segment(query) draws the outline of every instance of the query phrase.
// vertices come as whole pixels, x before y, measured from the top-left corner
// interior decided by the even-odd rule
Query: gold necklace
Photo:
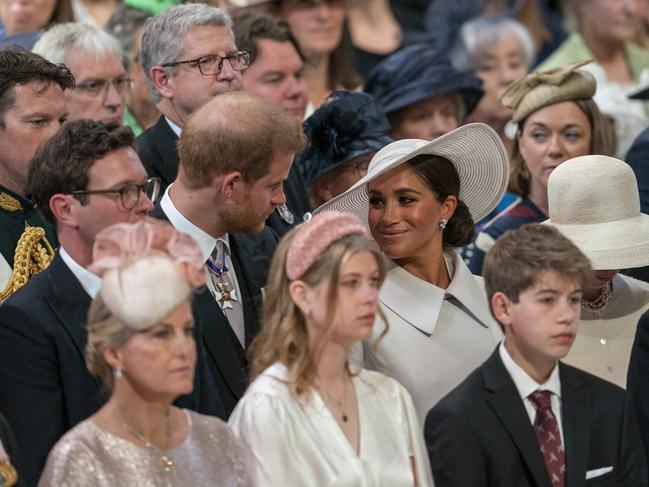
[[[348,393],[348,382],[349,381],[345,380],[344,385],[343,400],[341,401],[334,400],[324,388],[321,389],[327,399],[327,403],[332,404],[339,410],[343,423],[347,423],[348,417],[345,411],[345,405]]]
[[[145,447],[154,450],[161,450],[132,427],[118,414],[117,410],[113,408],[112,403],[107,403],[109,410],[113,416],[128,433],[139,441],[144,444]],[[162,468],[165,473],[171,473],[173,470],[174,463],[172,458],[168,455],[164,453],[168,448],[170,432],[171,414],[170,408],[166,417],[166,429],[164,449],[162,451],[163,453],[160,458]]]

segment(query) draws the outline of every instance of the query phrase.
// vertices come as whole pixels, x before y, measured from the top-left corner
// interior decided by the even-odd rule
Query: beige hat
[[[494,209],[503,196],[508,182],[509,162],[507,152],[500,138],[494,130],[482,123],[471,123],[463,126],[432,141],[413,139],[398,140],[386,146],[376,153],[370,162],[367,175],[361,179],[344,193],[323,204],[314,212],[329,211],[337,211],[356,214],[367,228],[369,205],[368,183],[388,171],[422,154],[441,156],[449,160],[454,166],[458,173],[460,181],[460,192],[459,197],[467,206],[474,221],[479,221]]]
[[[500,99],[503,105],[514,110],[511,122],[518,123],[535,111],[546,106],[565,101],[587,100],[592,98],[596,90],[596,82],[594,76],[587,71],[576,69],[592,61],[580,61],[545,71],[532,73],[510,85]]]
[[[548,182],[549,219],[544,223],[553,225],[576,244],[590,260],[594,270],[610,270],[639,267],[649,265],[649,215],[640,213],[640,202],[636,178],[630,166],[623,161],[603,155],[590,155],[573,158],[564,162],[551,173]]]

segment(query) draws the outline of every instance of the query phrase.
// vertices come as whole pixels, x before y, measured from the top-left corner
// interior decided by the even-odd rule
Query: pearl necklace
[[[146,448],[153,450],[161,450],[159,448],[137,431],[129,425],[113,407],[110,401],[107,405],[111,414],[128,433],[142,443],[143,443]],[[174,463],[172,458],[168,455],[163,453],[160,458],[162,468],[165,473],[171,473],[173,470]],[[169,409],[166,419],[166,429],[164,449],[165,452],[168,448],[169,439],[170,435],[171,412]]]
[[[610,280],[602,289],[600,294],[596,300],[592,302],[587,301],[583,299],[581,301],[581,307],[582,311],[590,312],[596,314],[600,313],[605,310],[608,306],[610,302],[612,295],[612,284]]]

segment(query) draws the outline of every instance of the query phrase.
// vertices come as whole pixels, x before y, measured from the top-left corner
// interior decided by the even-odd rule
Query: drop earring
[[[122,378],[123,376],[123,370],[121,367],[117,367],[114,371],[114,376],[115,380],[118,380]]]
[[[439,227],[442,231],[443,230],[446,228],[448,221],[446,218],[442,218],[439,222]]]

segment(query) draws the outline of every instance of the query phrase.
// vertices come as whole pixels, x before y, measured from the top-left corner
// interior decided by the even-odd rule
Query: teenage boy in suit
[[[632,411],[623,389],[558,361],[568,353],[579,326],[582,287],[593,274],[588,259],[566,238],[548,225],[530,224],[504,234],[486,256],[483,272],[492,314],[502,327],[505,337],[489,359],[429,412],[425,424],[425,435],[436,487],[459,486],[503,487],[648,486],[648,481],[643,448]]]

